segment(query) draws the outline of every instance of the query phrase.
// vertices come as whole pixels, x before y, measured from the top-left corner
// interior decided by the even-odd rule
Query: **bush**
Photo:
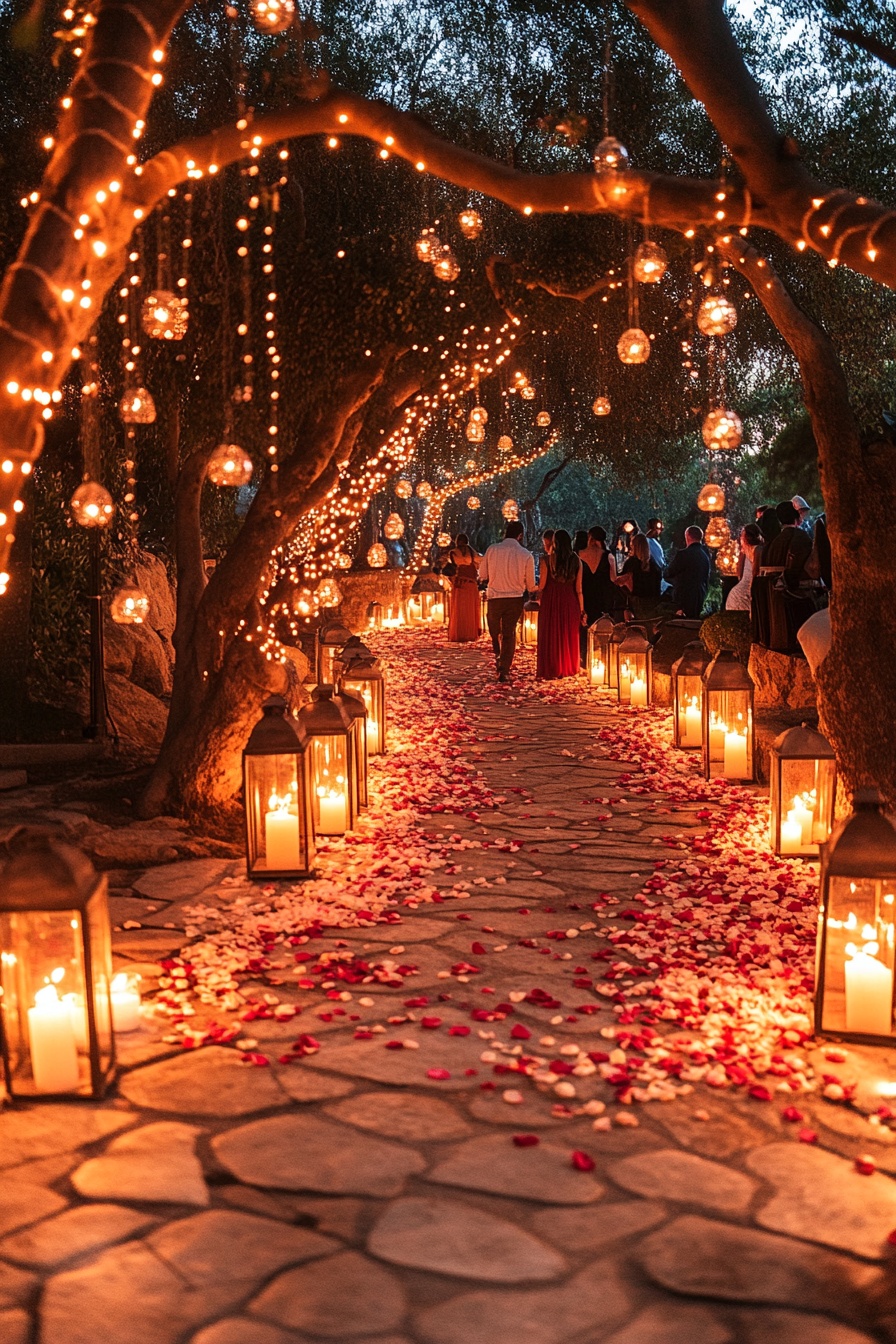
[[[713,656],[722,649],[728,649],[734,652],[738,658],[744,665],[748,664],[751,645],[751,619],[749,613],[742,611],[725,611],[715,612],[702,623],[699,637]]]

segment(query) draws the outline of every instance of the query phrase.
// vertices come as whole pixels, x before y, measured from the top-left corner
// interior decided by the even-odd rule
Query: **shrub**
[[[751,619],[749,613],[742,611],[725,611],[713,613],[701,625],[700,638],[713,656],[721,649],[728,649],[734,652],[740,661],[746,665],[749,660],[751,644]]]

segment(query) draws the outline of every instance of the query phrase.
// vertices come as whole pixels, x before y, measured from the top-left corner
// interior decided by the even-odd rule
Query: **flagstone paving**
[[[889,1241],[896,1219],[896,1144],[855,1106],[799,1095],[804,1143],[782,1116],[783,1100],[686,1087],[646,1106],[625,1106],[583,1051],[611,1053],[617,1006],[581,974],[587,955],[608,944],[591,908],[598,893],[630,901],[649,878],[669,836],[700,837],[708,808],[643,793],[595,736],[620,717],[613,704],[584,693],[579,703],[550,703],[495,687],[484,648],[459,650],[429,639],[404,654],[410,671],[464,691],[477,742],[462,749],[501,802],[422,818],[422,830],[455,839],[441,864],[422,874],[443,902],[399,907],[394,923],[317,930],[314,958],[334,949],[385,968],[373,983],[307,981],[274,956],[240,985],[244,998],[299,1007],[240,1024],[239,1054],[226,1035],[198,1050],[180,1050],[167,1017],[149,1018],[135,1035],[119,1038],[125,1070],[104,1103],[25,1106],[0,1114],[0,1339],[3,1344],[619,1344],[854,1344],[896,1340],[896,1262]],[[253,892],[226,847],[200,843],[168,823],[95,828],[93,852],[111,863],[117,958],[157,983],[159,958],[176,953],[204,922],[194,907],[220,908]],[[869,1112],[892,1059],[852,1050],[848,1062]],[[45,788],[5,796],[1,808],[34,818],[57,801]],[[532,1080],[515,1072],[516,1061],[535,1049],[555,1063]],[[95,824],[63,803],[52,814],[83,839]],[[875,1158],[867,1176],[855,1168],[860,1153]],[[409,861],[408,891],[422,880]]]

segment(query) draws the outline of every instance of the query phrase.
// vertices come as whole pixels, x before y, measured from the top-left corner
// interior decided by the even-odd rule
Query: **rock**
[[[28,1225],[68,1207],[63,1197],[43,1186],[13,1179],[5,1179],[2,1185],[2,1201],[0,1205],[0,1235]]]
[[[68,1209],[34,1226],[6,1237],[0,1243],[0,1256],[19,1264],[45,1270],[52,1270],[70,1260],[134,1236],[155,1224],[156,1218],[114,1204],[99,1204]]]
[[[209,1193],[202,1175],[202,1169],[194,1151],[195,1141],[200,1132],[196,1127],[172,1121],[163,1121],[150,1124],[114,1139],[102,1156],[86,1160],[73,1174],[71,1180],[78,1192],[87,1198],[116,1201],[121,1200],[206,1206],[209,1202]]]
[[[169,1223],[147,1238],[147,1245],[195,1288],[200,1288],[219,1279],[235,1284],[239,1281],[253,1285],[265,1280],[278,1270],[329,1254],[339,1249],[338,1243],[311,1230],[233,1210],[214,1209]]]
[[[214,1138],[212,1146],[218,1161],[240,1181],[268,1188],[336,1194],[354,1194],[390,1197],[400,1193],[408,1175],[420,1173],[426,1165],[421,1156],[412,1149],[355,1133],[334,1122],[311,1116],[282,1115],[249,1123]]]
[[[583,1208],[547,1209],[535,1213],[529,1222],[535,1233],[574,1253],[595,1253],[616,1242],[646,1231],[664,1220],[666,1211],[663,1205],[651,1200],[636,1200]]]
[[[286,1104],[289,1099],[270,1069],[258,1069],[247,1066],[235,1050],[219,1046],[208,1046],[194,1051],[187,1051],[128,1073],[119,1081],[119,1091],[136,1106],[186,1115],[216,1115],[224,1117],[240,1116]]]
[[[190,1344],[297,1344],[295,1335],[259,1320],[254,1321],[244,1317],[229,1317],[201,1330],[191,1338]]]
[[[517,1148],[507,1134],[473,1139],[459,1145],[426,1176],[430,1182],[533,1200],[556,1205],[577,1205],[593,1203],[602,1197],[604,1189],[591,1174],[573,1169],[570,1148],[562,1148],[543,1143],[533,1147]]]
[[[754,703],[757,708],[775,708],[780,707],[798,710],[804,709],[813,714],[816,712],[816,698],[815,683],[808,665],[804,659],[766,649],[754,644],[751,648],[748,669],[755,685]]]
[[[872,1337],[823,1316],[810,1315],[794,1310],[758,1309],[736,1313],[734,1318],[739,1330],[738,1339],[744,1344],[872,1344]]]
[[[134,685],[157,697],[170,694],[172,687],[172,669],[171,648],[150,625],[120,625],[107,618],[104,622],[104,648],[106,672],[119,674]]]
[[[114,1110],[51,1103],[19,1110],[0,1112],[0,1169],[31,1160],[68,1152],[97,1141],[133,1122],[131,1115]]]
[[[320,1073],[315,1073],[306,1067],[306,1061],[296,1061],[286,1066],[272,1065],[272,1071],[284,1093],[293,1101],[304,1103],[341,1097],[354,1090],[350,1080],[334,1078]],[[263,1034],[260,1029],[265,1024],[259,1023],[259,1035]]]
[[[666,1302],[645,1308],[632,1321],[605,1339],[602,1344],[697,1344],[739,1344],[737,1335],[710,1310],[702,1306]]]
[[[472,1133],[472,1126],[446,1102],[435,1098],[388,1092],[370,1092],[354,1096],[327,1108],[327,1112],[342,1121],[389,1137],[409,1142],[461,1139]]]
[[[102,867],[147,867],[154,864],[168,862],[178,858],[177,842],[188,840],[186,835],[165,829],[153,830],[137,827],[125,827],[104,832],[90,838],[85,846]]]
[[[162,868],[150,868],[133,883],[134,891],[154,901],[174,902],[197,896],[218,883],[233,870],[233,863],[227,859],[209,858],[185,860],[169,864]],[[173,828],[181,832],[184,828],[184,822],[177,818]],[[151,829],[158,829],[162,818],[155,818]]]
[[[665,1149],[627,1157],[610,1167],[608,1173],[614,1181],[625,1189],[646,1197],[663,1198],[693,1204],[705,1209],[737,1216],[746,1212],[756,1189],[756,1183],[737,1171],[694,1155],[673,1149]]]
[[[567,1270],[563,1257],[514,1224],[467,1204],[435,1198],[414,1197],[397,1200],[388,1207],[368,1237],[368,1249],[373,1255],[392,1263],[443,1274],[495,1283],[518,1283],[556,1279]]]
[[[31,1337],[31,1322],[28,1313],[23,1310],[14,1309],[0,1311],[0,1338],[4,1344],[29,1344]]]
[[[401,1039],[418,1039],[422,1048],[418,1050],[386,1050],[381,1037],[330,1048],[306,1061],[308,1066],[376,1082],[445,1092],[470,1089],[470,1078],[464,1076],[464,1069],[478,1066],[481,1043],[472,1038],[453,1037],[404,1025],[400,1030]],[[427,1075],[429,1069],[447,1069],[451,1077],[443,1080],[430,1079]],[[415,989],[420,982],[416,979],[413,983]]]
[[[134,583],[143,589],[149,598],[150,606],[146,624],[170,643],[172,639],[176,622],[176,601],[175,592],[164,563],[150,552],[141,549],[133,569]]]
[[[7,791],[22,788],[26,786],[28,781],[27,772],[23,769],[0,769],[0,791]]]
[[[153,760],[163,739],[168,713],[167,705],[155,696],[135,685],[125,676],[110,670],[105,677],[108,707],[121,741],[129,749],[130,755]],[[73,696],[72,703],[85,719],[89,709],[86,687]]]
[[[868,1309],[868,1300],[883,1282],[880,1271],[836,1254],[786,1238],[687,1214],[646,1237],[637,1256],[649,1276],[664,1287],[681,1294],[725,1300],[789,1306],[797,1302],[808,1311],[827,1311],[840,1318],[860,1318]]]
[[[426,1344],[470,1344],[485,1340],[490,1344],[559,1344],[599,1328],[601,1338],[622,1323],[634,1306],[633,1294],[614,1262],[598,1261],[573,1277],[561,1287],[527,1290],[515,1289],[471,1291],[421,1311],[416,1318],[417,1332]]]
[[[363,571],[341,574],[338,581],[343,594],[343,600],[340,609],[340,619],[349,629],[361,633],[362,639],[367,628],[367,608],[372,601],[377,601],[385,608],[399,605],[402,600],[401,571],[393,570],[377,571]]]
[[[400,1326],[406,1310],[405,1293],[400,1281],[389,1271],[355,1251],[346,1251],[310,1266],[286,1271],[273,1280],[250,1305],[252,1313],[282,1326],[328,1339],[343,1340],[377,1334]]]
[[[789,1143],[777,1143],[757,1150],[748,1157],[748,1166],[772,1185],[777,1193],[758,1211],[757,1220],[764,1227],[878,1260],[887,1253],[886,1237],[896,1226],[896,1185],[890,1178],[877,1173],[867,1177],[857,1173],[852,1162],[821,1149]]]

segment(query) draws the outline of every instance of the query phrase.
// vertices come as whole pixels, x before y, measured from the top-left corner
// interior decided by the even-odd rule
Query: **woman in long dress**
[[[623,567],[622,576],[628,576],[627,581],[631,595],[631,602],[636,618],[645,618],[655,615],[661,593],[662,573],[652,556],[646,536],[639,533],[631,539],[631,552]]]
[[[586,615],[582,591],[582,564],[572,549],[570,534],[563,529],[554,532],[552,551],[542,572],[539,584],[539,613],[536,676],[547,680],[576,675],[580,665],[580,645],[579,632]]]
[[[751,522],[742,529],[739,540],[740,548],[739,571],[740,576],[737,583],[728,594],[725,605],[725,610],[751,611],[752,601],[751,594],[755,560],[757,551],[764,543],[764,538],[761,530],[757,524]]]
[[[460,533],[449,557],[455,568],[451,581],[452,589],[448,636],[449,642],[469,642],[477,640],[480,635],[480,601],[478,587],[478,563],[480,558],[470,545],[466,534]]]

